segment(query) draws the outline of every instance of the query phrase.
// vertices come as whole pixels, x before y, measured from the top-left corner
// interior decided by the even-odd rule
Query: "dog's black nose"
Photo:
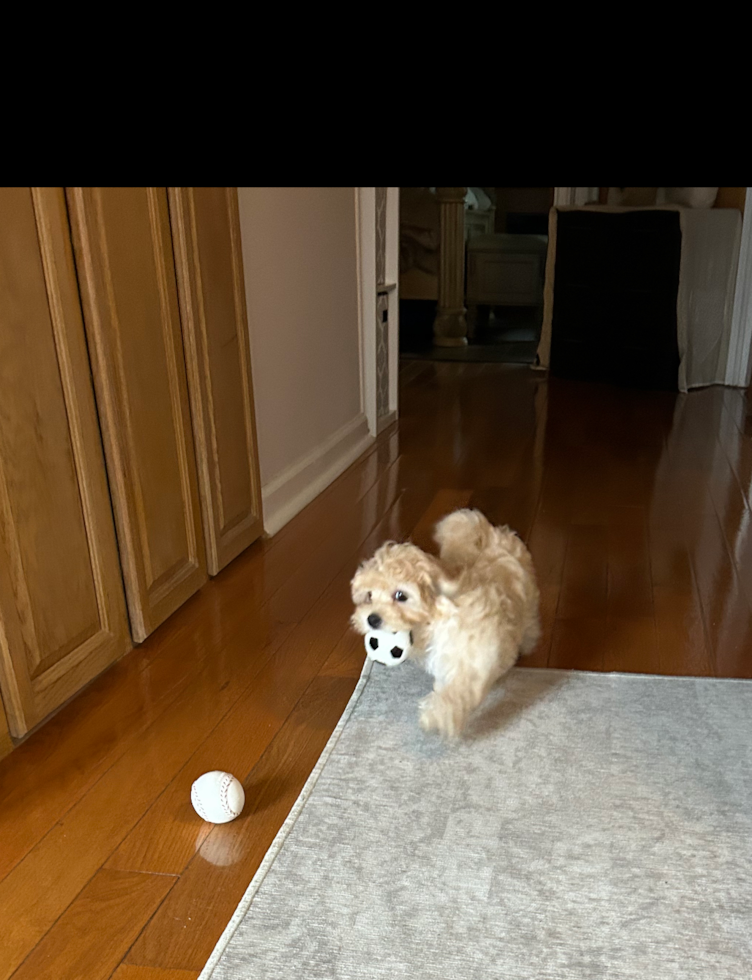
[[[367,623],[372,629],[376,629],[380,627],[382,620],[380,616],[375,613],[371,613],[367,618]]]

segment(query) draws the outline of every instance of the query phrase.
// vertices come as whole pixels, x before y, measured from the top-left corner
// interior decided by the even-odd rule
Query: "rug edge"
[[[372,662],[367,656],[355,688],[340,718],[299,795],[261,862],[231,918],[220,937],[197,980],[210,980],[219,961],[231,939],[247,912],[258,890],[280,851],[312,792],[328,759],[332,753],[362,694],[371,672]]]
[[[211,954],[197,980],[210,980],[219,961],[228,944],[248,910],[258,890],[296,822],[352,714],[364,690],[374,663],[366,657],[358,682],[338,722],[298,797],[269,848]],[[752,684],[752,679],[640,673],[636,672],[588,671],[557,668],[526,667],[518,664],[512,669],[516,672],[543,674],[559,674],[601,677],[662,680],[699,681],[731,681]]]
[[[585,670],[570,668],[539,667],[527,666],[518,663],[511,669],[516,672],[534,673],[538,674],[579,675],[590,677],[602,677],[650,680],[723,683],[731,682],[752,685],[752,678],[740,677],[720,677],[712,675],[661,674],[632,671],[609,671]]]

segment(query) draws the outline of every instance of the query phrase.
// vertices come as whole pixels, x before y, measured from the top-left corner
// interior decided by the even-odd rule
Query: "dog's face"
[[[378,549],[374,556],[360,566],[351,583],[352,598],[356,608],[351,621],[357,631],[364,635],[370,629],[385,629],[393,631],[409,630],[429,623],[434,618],[438,593],[439,570],[436,561],[413,544],[397,544],[389,542]]]

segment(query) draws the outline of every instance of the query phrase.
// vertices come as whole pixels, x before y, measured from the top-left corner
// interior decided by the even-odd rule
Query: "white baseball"
[[[191,786],[191,802],[198,815],[205,821],[216,824],[226,823],[236,818],[242,811],[245,800],[244,790],[240,782],[230,773],[219,771],[212,771],[202,775]]]

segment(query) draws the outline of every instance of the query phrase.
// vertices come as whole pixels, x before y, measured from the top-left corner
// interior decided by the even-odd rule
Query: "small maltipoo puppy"
[[[478,510],[460,509],[439,521],[433,534],[440,549],[439,560],[410,543],[387,542],[357,570],[350,587],[356,609],[351,624],[363,635],[370,629],[411,630],[413,641],[410,657],[419,657],[428,673],[434,677],[434,691],[420,703],[420,725],[426,730],[435,730],[447,736],[459,735],[472,711],[483,701],[491,686],[513,666],[519,654],[531,652],[539,638],[539,593],[531,555],[519,537],[507,527],[494,527]]]

